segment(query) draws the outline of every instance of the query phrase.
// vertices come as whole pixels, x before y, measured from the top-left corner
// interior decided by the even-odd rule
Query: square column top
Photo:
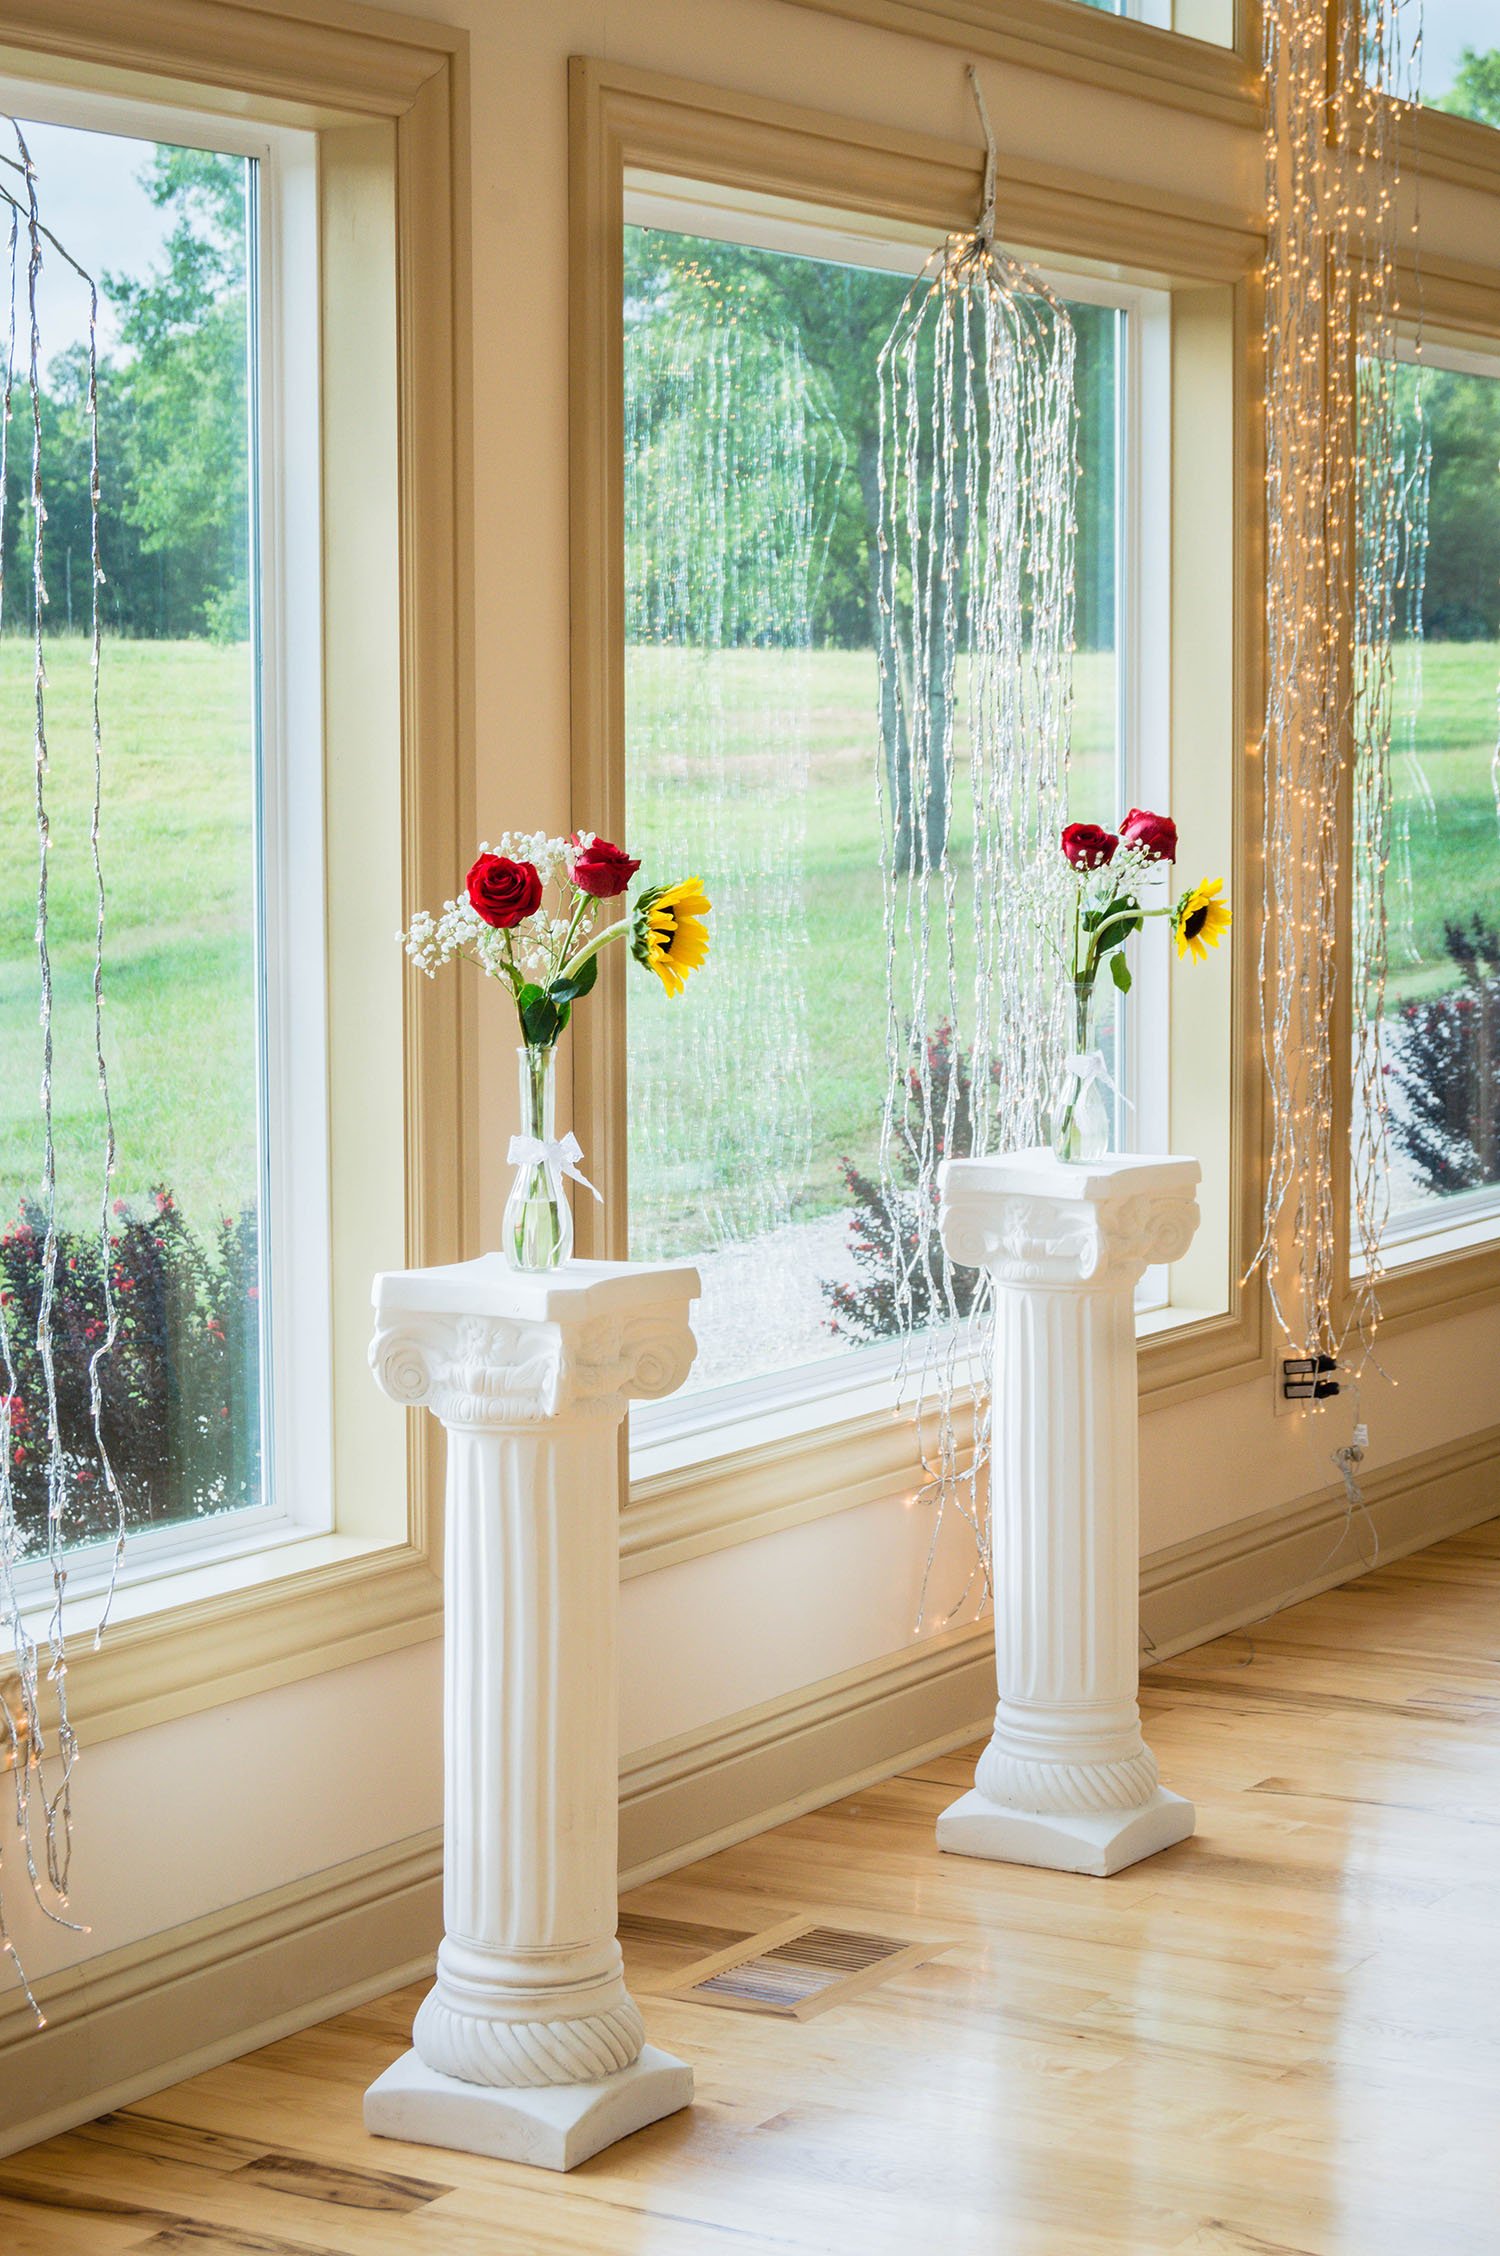
[[[945,1162],[939,1169],[941,1235],[949,1257],[960,1265],[986,1268],[997,1284],[1018,1288],[1131,1290],[1146,1266],[1178,1260],[1190,1244],[1200,1218],[1195,1193],[1202,1173],[1198,1160],[1188,1157],[1117,1154],[1082,1164],[1060,1162],[1048,1148],[1038,1147],[1011,1153]]]
[[[369,1362],[384,1393],[408,1407],[429,1406],[450,1428],[525,1428],[573,1413],[619,1419],[629,1399],[658,1399],[683,1384],[697,1349],[688,1320],[689,1303],[701,1291],[697,1269],[685,1264],[572,1261],[546,1273],[517,1272],[496,1252],[467,1262],[377,1275],[372,1292],[377,1322]]]
[[[946,1193],[1024,1197],[1097,1204],[1141,1198],[1191,1198],[1202,1176],[1200,1161],[1190,1156],[1109,1154],[1090,1162],[1071,1163],[1058,1160],[1049,1147],[1040,1146],[1009,1153],[944,1161],[938,1171],[939,1187]]]
[[[507,1319],[513,1322],[574,1325],[601,1317],[614,1317],[700,1297],[701,1283],[697,1269],[688,1264],[572,1260],[546,1273],[515,1271],[497,1251],[460,1263],[376,1275],[371,1300],[382,1318],[415,1313]]]

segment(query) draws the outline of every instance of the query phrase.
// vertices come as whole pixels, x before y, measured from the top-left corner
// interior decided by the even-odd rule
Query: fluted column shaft
[[[1135,1348],[1130,1287],[1096,1290],[1013,1285],[997,1280],[993,1495],[998,1703],[993,1738],[978,1768],[977,1785],[989,1799],[1008,1806],[1055,1810],[1128,1805],[1146,1800],[1156,1785],[1156,1765],[1142,1742],[1138,1712],[1138,1515]]]
[[[942,1231],[953,1260],[989,1271],[996,1302],[991,1515],[996,1619],[997,1707],[993,1734],[976,1770],[976,1793],[959,1806],[972,1834],[985,1809],[1045,1820],[1091,1820],[1144,1810],[1160,1798],[1156,1764],[1142,1737],[1137,1700],[1139,1531],[1135,1288],[1146,1267],[1180,1257],[1196,1228],[1196,1161],[1119,1156],[1081,1168],[1038,1151],[947,1164],[942,1173]],[[1028,1848],[985,1848],[939,1837],[974,1854],[1023,1854],[1036,1863],[1071,1860],[1043,1853],[1057,1831],[1042,1823]],[[993,1838],[1024,1839],[1014,1828]]]
[[[574,1263],[546,1278],[516,1276],[490,1256],[484,1262],[378,1280],[374,1366],[383,1386],[399,1400],[431,1406],[448,1431],[445,1566],[445,1926],[435,1986],[419,2008],[412,2041],[426,2067],[474,2085],[512,2087],[591,2084],[631,2066],[645,2043],[642,2019],[626,1988],[616,1933],[617,1795],[618,1429],[629,1395],[664,1395],[682,1381],[695,1349],[686,1314],[698,1281],[692,1270]]]

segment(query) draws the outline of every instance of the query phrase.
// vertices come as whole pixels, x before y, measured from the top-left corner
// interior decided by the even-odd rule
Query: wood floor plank
[[[2,2256],[199,2256],[715,2256],[1255,2256],[1500,2256],[1500,1638],[1500,1521],[1161,1666],[1146,1677],[1142,1700],[1165,1777],[1198,1804],[1196,1837],[1105,1882],[936,1854],[933,1820],[969,1779],[979,1748],[933,1760],[639,1889],[622,1908],[621,1945],[641,1986],[649,2036],[695,2062],[696,2103],[564,2178],[365,2135],[362,2089],[407,2042],[423,1985],[409,1987],[0,2164]],[[648,1978],[793,1916],[946,1942],[948,1952],[802,2026],[649,1994]]]

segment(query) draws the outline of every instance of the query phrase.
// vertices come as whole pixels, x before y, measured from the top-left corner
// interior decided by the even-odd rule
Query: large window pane
[[[41,124],[26,126],[48,224],[102,286],[99,393],[102,466],[105,1026],[119,1158],[109,1200],[109,1265],[121,1330],[103,1377],[103,1432],[133,1527],[188,1521],[260,1501],[259,1039],[250,397],[253,165],[244,158]],[[103,1130],[91,1024],[95,905],[90,849],[90,569],[85,400],[86,291],[49,249],[41,280],[43,474],[45,491],[51,930],[58,1066],[55,1093],[60,1251],[54,1319],[71,1543],[96,1539],[111,1527],[88,1411],[87,1361],[105,1326],[98,1223]],[[45,1511],[46,1414],[35,1332],[43,1250],[32,756],[31,515],[15,450],[29,436],[23,231],[18,385],[5,542],[6,605],[0,659],[0,1184],[10,1213],[0,1250],[19,1400],[13,1407],[15,1479],[38,1545]]]
[[[891,1330],[867,1252],[884,1225],[875,1185],[886,1076],[886,979],[875,767],[884,750],[874,643],[878,412],[876,357],[908,290],[907,276],[633,227],[626,237],[627,799],[630,845],[654,876],[703,875],[715,904],[714,956],[684,998],[672,1000],[632,981],[629,1128],[631,1251],[641,1257],[692,1256],[704,1273],[696,1388],[819,1363]],[[1125,318],[1112,306],[1074,306],[1079,343],[1080,483],[1075,811],[1114,820],[1121,811],[1118,440]],[[956,820],[950,850],[961,872],[966,840]],[[959,758],[967,733],[961,705],[954,722]]]
[[[1430,448],[1425,571],[1420,589],[1420,634],[1409,633],[1397,650],[1392,861],[1389,876],[1390,970],[1386,1081],[1390,1104],[1392,1203],[1395,1224],[1413,1227],[1500,1191],[1500,775],[1496,752],[1497,687],[1500,683],[1500,377],[1432,368],[1400,371],[1407,458],[1419,472],[1421,452]]]

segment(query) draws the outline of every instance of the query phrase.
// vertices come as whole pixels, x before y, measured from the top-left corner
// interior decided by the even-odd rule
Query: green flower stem
[[[1074,979],[1075,1031],[1075,1054],[1082,1054],[1088,1035],[1090,1009],[1094,986],[1093,977]],[[1061,1140],[1065,1142],[1073,1121],[1080,1086],[1070,1098],[1065,1108],[1059,1132]]]
[[[615,923],[606,927],[585,944],[571,961],[565,962],[556,976],[560,979],[566,979],[575,975],[580,968],[595,956],[614,939],[624,936],[630,928],[631,918],[627,915]]]
[[[1096,976],[1102,954],[1108,951],[1100,947],[1101,937],[1114,922],[1132,923],[1137,919],[1143,922],[1148,918],[1174,915],[1174,909],[1171,904],[1154,910],[1139,907],[1115,909],[1111,903],[1111,910],[1092,933],[1083,970],[1075,973],[1075,977],[1087,979],[1091,985]],[[1078,914],[1075,910],[1075,939],[1074,962],[1076,967],[1078,959]]]

